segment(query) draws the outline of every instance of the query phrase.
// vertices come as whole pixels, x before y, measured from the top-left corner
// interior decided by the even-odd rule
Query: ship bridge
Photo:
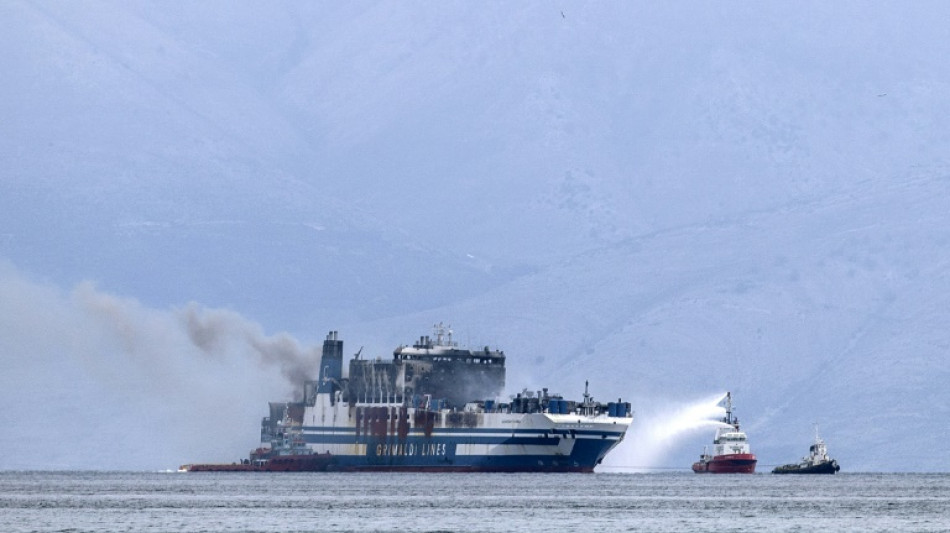
[[[393,355],[395,361],[404,360],[410,361],[414,360],[440,362],[462,362],[468,364],[505,365],[505,355],[503,351],[491,350],[487,345],[481,350],[473,350],[461,348],[452,338],[453,333],[451,329],[440,323],[434,326],[436,337],[422,336],[410,346],[400,346],[395,349]]]

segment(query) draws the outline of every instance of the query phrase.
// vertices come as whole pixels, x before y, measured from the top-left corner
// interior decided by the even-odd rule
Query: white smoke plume
[[[721,421],[725,416],[725,408],[721,405],[727,394],[723,393],[687,403],[665,401],[651,402],[649,407],[638,409],[633,425],[627,437],[615,453],[609,456],[605,466],[624,470],[643,471],[675,469],[688,469],[692,463],[672,465],[668,464],[668,458],[676,452],[685,440],[706,431],[711,443],[715,428],[727,426]],[[702,449],[698,448],[695,454],[697,458]]]
[[[160,368],[161,362],[169,360],[168,350],[184,350],[186,356],[203,355],[218,359],[277,368],[291,386],[300,387],[303,381],[312,378],[312,370],[318,369],[319,355],[315,350],[305,351],[295,339],[285,333],[267,336],[259,325],[230,310],[204,308],[193,301],[183,308],[164,311],[145,308],[135,300],[121,298],[99,291],[91,282],[82,282],[71,292],[71,300],[80,316],[87,318],[103,340],[117,342],[121,353],[152,369]]]
[[[0,449],[4,449],[0,468],[105,468],[172,468],[185,461],[237,460],[258,444],[260,417],[267,415],[267,402],[299,397],[303,380],[313,378],[319,369],[319,350],[304,348],[288,334],[266,335],[260,325],[230,310],[205,308],[195,303],[173,309],[156,309],[98,290],[92,282],[82,282],[69,291],[31,279],[10,265],[0,262],[0,358],[4,371],[0,376],[0,399],[7,408],[0,411]],[[33,433],[42,426],[42,439]]]

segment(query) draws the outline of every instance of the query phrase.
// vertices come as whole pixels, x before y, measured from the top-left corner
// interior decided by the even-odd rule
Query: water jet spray
[[[685,404],[666,402],[660,403],[656,409],[638,409],[638,419],[630,429],[627,438],[611,459],[603,466],[638,471],[648,471],[675,468],[664,465],[664,461],[679,445],[686,438],[698,432],[728,426],[721,421],[725,415],[725,409],[721,404],[726,397],[726,392]],[[689,468],[685,463],[682,468]]]

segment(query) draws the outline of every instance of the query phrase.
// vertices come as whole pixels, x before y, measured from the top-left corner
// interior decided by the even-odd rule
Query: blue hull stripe
[[[410,437],[405,439],[362,437],[358,439],[343,435],[326,436],[322,435],[306,435],[306,440],[315,450],[320,451],[320,444],[362,444],[366,446],[366,455],[334,455],[332,468],[342,470],[462,471],[533,472],[543,471],[558,472],[590,472],[619,440],[615,438],[576,439],[572,442],[570,455],[533,453],[525,454],[516,453],[485,455],[456,454],[457,446],[466,444],[556,446],[560,439],[553,438],[445,437],[422,438]]]
[[[455,442],[442,445],[420,441],[416,444],[409,442],[404,445],[385,444],[381,442],[368,446],[366,456],[340,455],[334,457],[333,469],[346,470],[390,470],[423,471],[547,472],[591,472],[616,442],[612,440],[579,440],[575,444],[570,455],[531,454],[527,455],[455,455]]]

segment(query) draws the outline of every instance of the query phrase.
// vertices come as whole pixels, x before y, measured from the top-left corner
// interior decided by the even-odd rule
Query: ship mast
[[[725,400],[726,402],[726,416],[724,422],[733,426],[738,430],[738,422],[733,416],[732,411],[732,407],[731,392],[727,392]]]

